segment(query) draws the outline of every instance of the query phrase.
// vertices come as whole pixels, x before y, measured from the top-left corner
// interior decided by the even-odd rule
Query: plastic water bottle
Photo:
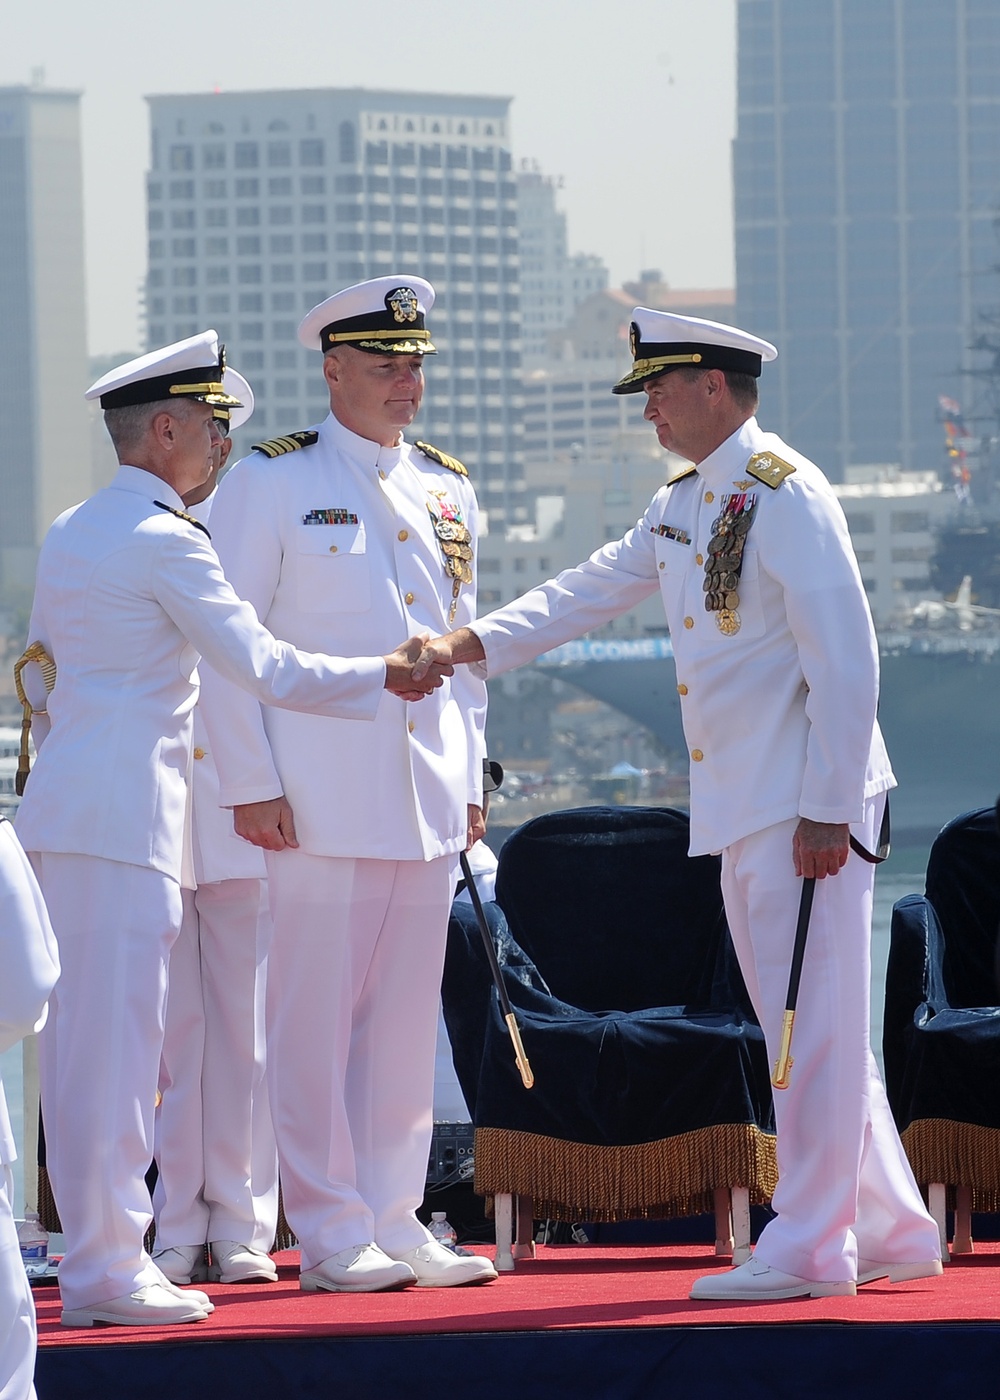
[[[37,1211],[27,1211],[24,1221],[18,1226],[17,1233],[22,1261],[28,1277],[38,1277],[45,1274],[48,1268],[48,1233],[41,1224]]]
[[[429,1229],[432,1236],[436,1241],[448,1248],[454,1250],[457,1243],[457,1234],[454,1228],[447,1219],[445,1211],[434,1211],[431,1215]]]

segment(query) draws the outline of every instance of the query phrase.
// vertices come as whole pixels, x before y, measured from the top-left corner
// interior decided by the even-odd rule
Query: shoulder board
[[[274,458],[314,444],[318,441],[318,432],[314,430],[301,430],[253,445],[251,450],[263,453],[267,458]]]
[[[205,524],[190,514],[186,512],[159,501],[154,500],[153,504],[162,509],[167,511],[176,517],[183,520],[203,533],[211,540],[211,535]]]
[[[421,441],[417,441],[414,446],[431,460],[443,466],[461,476],[468,477],[468,470],[462,462],[431,445]]]
[[[747,463],[746,470],[750,476],[772,489],[777,489],[787,477],[795,472],[796,468],[773,453],[763,452],[753,454]]]
[[[671,486],[678,482],[695,473],[697,469],[695,465],[690,465],[683,468],[666,481],[666,485]]]

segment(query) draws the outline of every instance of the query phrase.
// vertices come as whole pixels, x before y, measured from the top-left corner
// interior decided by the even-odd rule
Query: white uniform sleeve
[[[486,654],[486,670],[491,677],[514,668],[622,614],[657,590],[658,584],[650,515],[660,504],[659,494],[633,529],[620,540],[604,546],[583,563],[559,575],[472,624],[472,630],[481,638]]]
[[[9,821],[0,821],[0,963],[0,1054],[33,1030],[40,1029],[44,1023],[47,1000],[59,976],[57,945],[37,881]]]
[[[783,588],[787,620],[797,647],[803,675],[807,686],[806,713],[810,723],[799,815],[823,823],[857,822],[863,809],[866,775],[875,724],[879,681],[878,647],[873,624],[842,509],[825,483],[791,480],[779,487],[768,511],[754,524],[761,565]]]
[[[153,570],[153,585],[157,600],[194,647],[221,675],[266,704],[341,718],[374,719],[385,682],[385,664],[381,657],[344,659],[305,652],[275,638],[259,621],[252,605],[240,599],[226,578],[209,539],[193,532],[175,531],[163,536]]]

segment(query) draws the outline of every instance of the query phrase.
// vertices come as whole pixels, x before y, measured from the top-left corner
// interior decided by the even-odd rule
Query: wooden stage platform
[[[680,1392],[687,1399],[724,1396],[747,1400],[889,1400],[931,1389],[937,1397],[995,1393],[1000,1365],[1000,1244],[988,1243],[948,1266],[940,1279],[898,1285],[868,1284],[855,1298],[752,1304],[693,1303],[686,1297],[693,1278],[722,1265],[705,1246],[542,1246],[537,1256],[488,1286],[360,1295],[302,1294],[297,1287],[297,1253],[280,1255],[278,1284],[207,1286],[217,1309],[206,1322],[167,1329],[62,1329],[57,1287],[38,1287],[39,1353],[36,1384],[40,1400],[172,1400],[203,1395],[215,1400],[282,1400],[334,1396],[341,1400],[429,1400],[455,1390],[476,1400],[556,1400],[563,1396],[637,1400]]]

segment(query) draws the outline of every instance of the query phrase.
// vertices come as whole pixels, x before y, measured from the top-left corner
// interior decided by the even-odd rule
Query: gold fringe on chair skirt
[[[923,1187],[935,1182],[949,1186],[948,1205],[954,1207],[954,1187],[960,1185],[972,1186],[972,1210],[987,1213],[1000,1212],[1000,1130],[951,1120],[930,1118],[915,1120],[902,1132],[901,1138],[917,1182]]]
[[[697,1130],[653,1142],[618,1146],[594,1146],[525,1132],[485,1127],[475,1129],[475,1192],[488,1197],[505,1192],[532,1197],[534,1216],[559,1220],[612,1222],[636,1219],[663,1219],[710,1212],[714,1209],[713,1191],[734,1185],[747,1186],[752,1204],[767,1203],[777,1184],[775,1138],[752,1125],[728,1124]]]

